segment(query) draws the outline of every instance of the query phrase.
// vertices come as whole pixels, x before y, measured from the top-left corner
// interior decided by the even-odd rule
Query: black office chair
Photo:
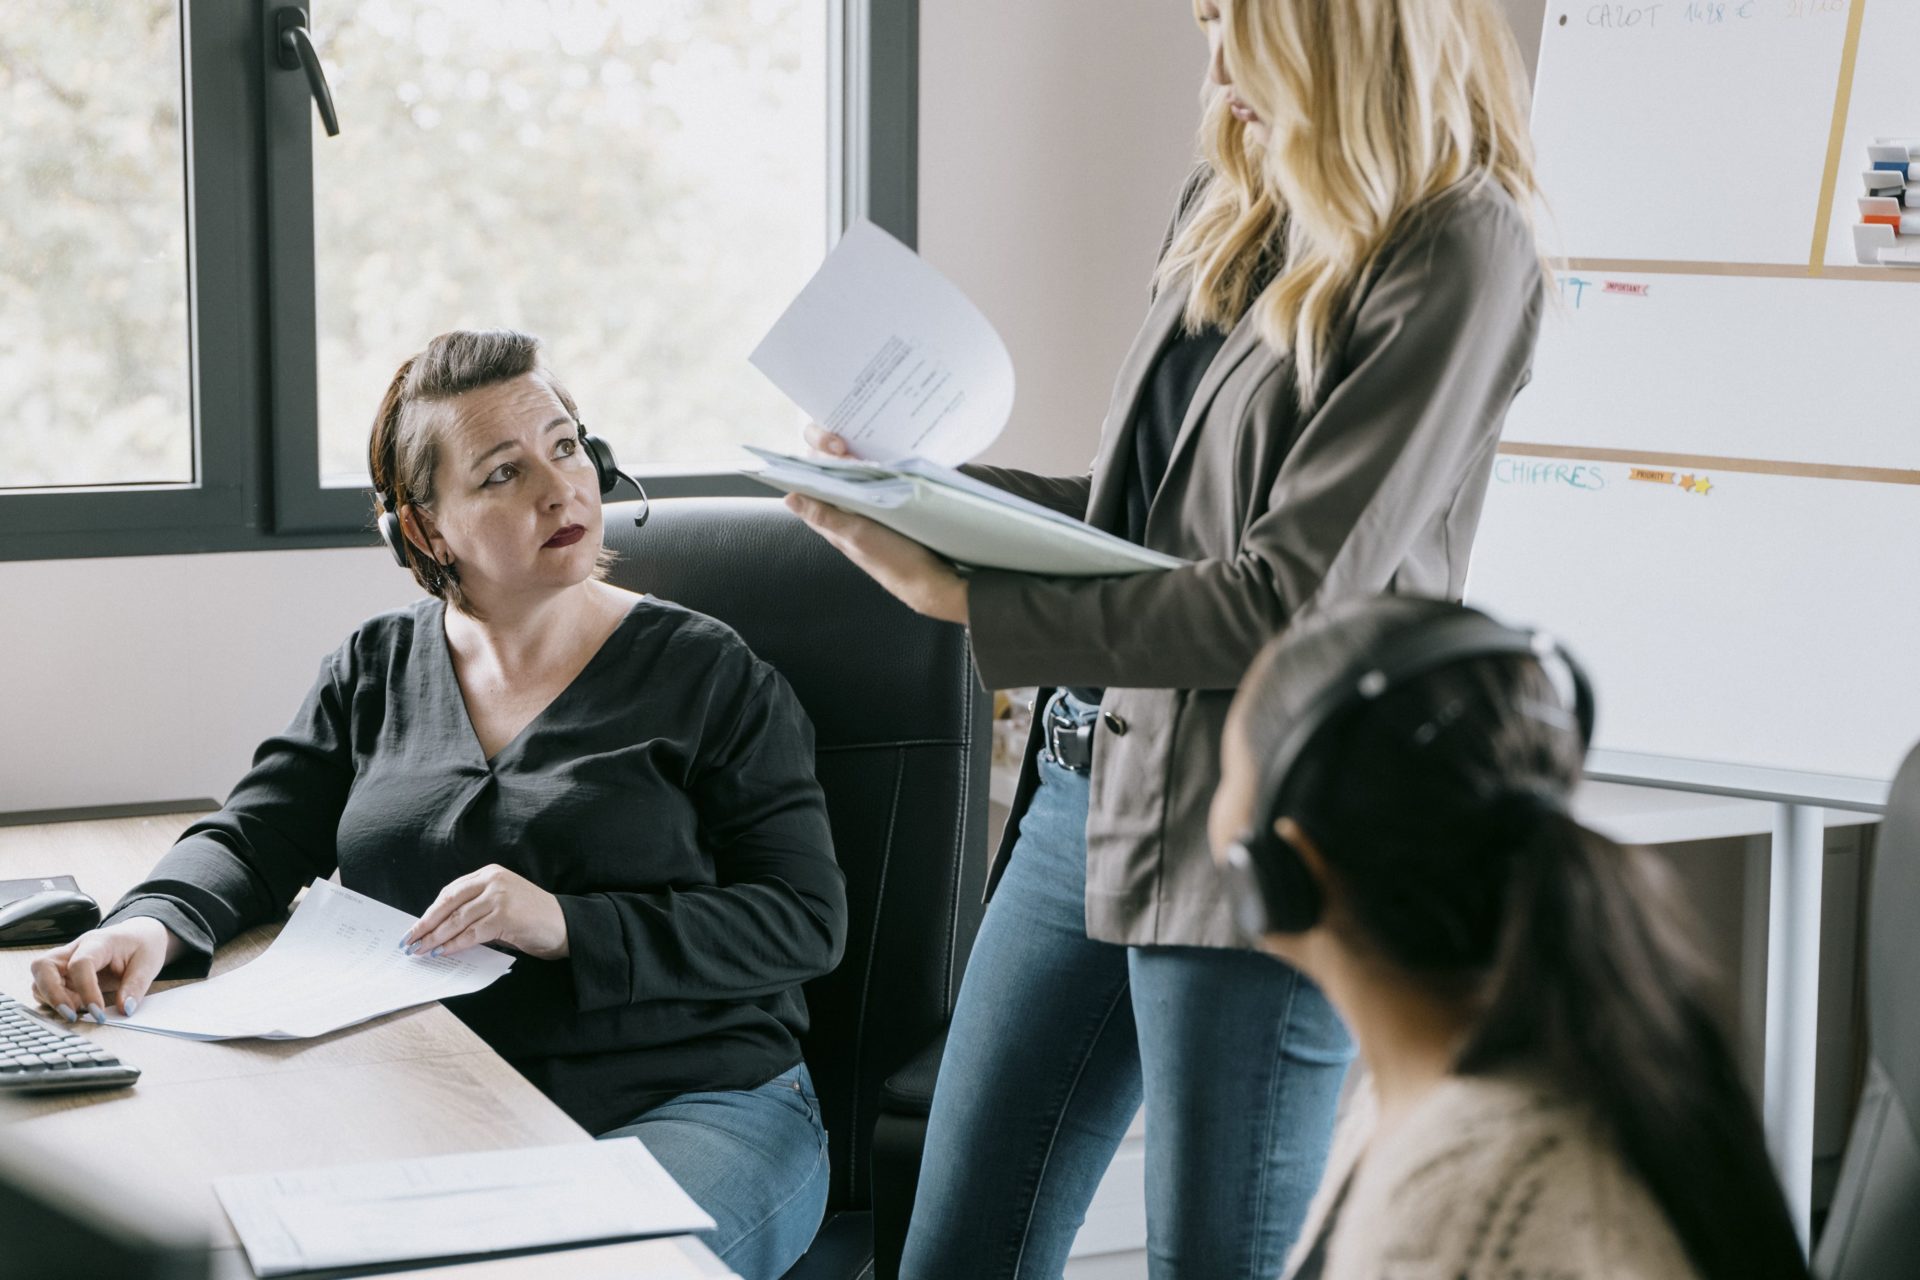
[[[903,1240],[912,1193],[884,1195],[875,1214],[872,1136],[884,1081],[944,1033],[983,908],[991,701],[974,672],[965,629],[920,618],[889,596],[773,499],[655,500],[647,525],[634,529],[632,503],[607,507],[606,543],[621,554],[611,581],[689,607],[727,623],[790,683],[816,730],[816,770],[827,800],[837,856],[847,878],[850,923],[844,957],[836,972],[806,985],[812,1025],[803,1045],[828,1127],[833,1182],[825,1221],[808,1254],[788,1273],[788,1280],[846,1280],[873,1274],[876,1230],[889,1241]]]
[[[1817,1280],[1883,1280],[1920,1275],[1920,931],[1913,922],[1920,913],[1920,747],[1914,748],[1897,774],[1877,843],[1868,909],[1866,996],[1870,1054],[1865,1085],[1844,1157],[1832,1207],[1813,1258]]]

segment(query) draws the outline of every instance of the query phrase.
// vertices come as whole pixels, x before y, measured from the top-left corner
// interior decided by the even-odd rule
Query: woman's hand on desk
[[[510,870],[494,863],[448,884],[402,942],[410,954],[449,954],[487,943],[499,943],[536,959],[559,959],[570,954],[565,919],[557,897]]]
[[[34,959],[31,965],[34,996],[72,1023],[83,1012],[104,1024],[106,1002],[116,1000],[123,1014],[132,1015],[158,973],[184,945],[159,919],[136,916],[89,932]]]

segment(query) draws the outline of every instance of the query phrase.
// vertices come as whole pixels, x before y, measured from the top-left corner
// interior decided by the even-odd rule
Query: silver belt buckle
[[[1046,716],[1045,739],[1048,751],[1056,764],[1069,771],[1083,773],[1088,771],[1088,765],[1068,762],[1060,745],[1061,735],[1069,733],[1078,734],[1083,727],[1064,716],[1056,714],[1053,709],[1059,704],[1050,702]]]

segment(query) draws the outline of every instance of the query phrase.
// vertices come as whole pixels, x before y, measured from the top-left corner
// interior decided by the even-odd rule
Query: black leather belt
[[[1096,721],[1090,720],[1085,723],[1077,723],[1059,710],[1061,704],[1056,700],[1050,700],[1045,712],[1044,725],[1044,737],[1048,752],[1056,763],[1074,772],[1090,773],[1092,761],[1094,732]]]

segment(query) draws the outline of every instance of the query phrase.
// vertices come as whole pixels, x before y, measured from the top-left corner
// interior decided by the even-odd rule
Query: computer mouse
[[[70,890],[54,889],[33,894],[0,907],[0,946],[55,945],[69,941],[99,924],[101,915],[97,902],[86,894]]]

